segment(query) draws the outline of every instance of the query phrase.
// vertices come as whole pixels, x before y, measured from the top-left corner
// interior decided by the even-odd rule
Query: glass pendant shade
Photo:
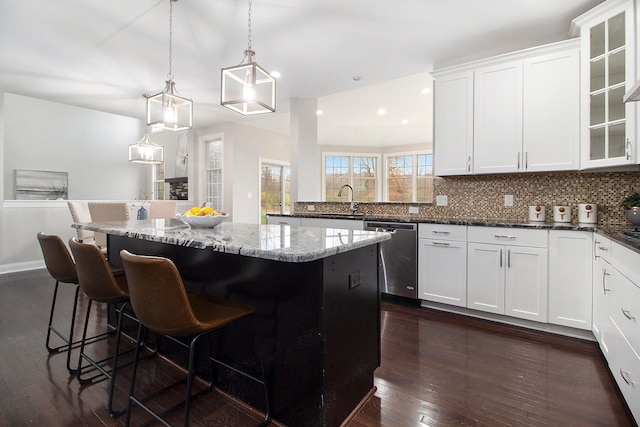
[[[193,108],[193,104],[192,100],[178,95],[175,89],[175,82],[172,80],[168,80],[163,91],[155,95],[147,97],[147,125],[159,130],[182,131],[191,129],[192,125]]]
[[[129,161],[134,163],[155,164],[163,163],[163,147],[156,144],[151,141],[148,134],[145,134],[143,138],[136,144],[129,145]]]
[[[221,85],[221,105],[231,109],[244,115],[250,115],[275,112],[276,106],[276,83],[274,78],[265,70],[256,63],[253,59],[254,52],[250,51],[245,51],[245,55],[249,58],[249,62],[226,68],[222,68],[221,73],[222,82]]]

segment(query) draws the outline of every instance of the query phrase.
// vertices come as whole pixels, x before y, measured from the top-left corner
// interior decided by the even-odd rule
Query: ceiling
[[[270,115],[245,117],[219,106],[220,68],[241,63],[247,44],[248,0],[180,0],[174,3],[173,34],[173,74],[179,94],[194,99],[194,126],[199,129],[233,121],[289,134],[289,98],[316,98],[324,114],[319,117],[319,143],[375,144],[391,140],[400,143],[426,139],[431,118],[430,95],[424,95],[417,90],[430,84],[428,70],[568,38],[570,20],[598,4],[602,0],[399,0],[253,0],[252,25],[252,44],[258,63],[270,72],[277,70],[281,75],[277,83],[277,112]],[[169,0],[21,0],[0,2],[0,90],[38,98],[143,119],[145,104],[142,95],[160,92],[168,74]],[[388,110],[384,117],[377,114],[379,107]],[[355,83],[353,76],[363,77]]]

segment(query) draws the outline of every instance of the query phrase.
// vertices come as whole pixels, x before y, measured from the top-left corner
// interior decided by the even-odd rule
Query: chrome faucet
[[[354,191],[353,189],[350,185],[346,184],[341,187],[341,188],[338,193],[337,197],[342,197],[342,193],[345,188],[349,188],[351,190],[350,211],[353,216],[356,212],[357,210],[357,205],[354,201]]]

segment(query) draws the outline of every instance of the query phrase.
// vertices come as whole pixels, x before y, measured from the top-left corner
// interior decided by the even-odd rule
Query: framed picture
[[[15,169],[15,200],[47,200],[68,199],[68,172],[45,171],[23,170]]]

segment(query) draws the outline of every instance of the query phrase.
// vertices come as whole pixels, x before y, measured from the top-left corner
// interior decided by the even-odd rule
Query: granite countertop
[[[171,219],[82,223],[74,223],[72,227],[114,235],[215,251],[286,262],[308,262],[328,257],[340,253],[378,243],[392,238],[390,233],[385,232],[350,230],[333,230],[329,232],[323,228],[315,228],[278,225],[244,224],[240,223],[224,222],[213,228],[192,228],[179,219]]]

